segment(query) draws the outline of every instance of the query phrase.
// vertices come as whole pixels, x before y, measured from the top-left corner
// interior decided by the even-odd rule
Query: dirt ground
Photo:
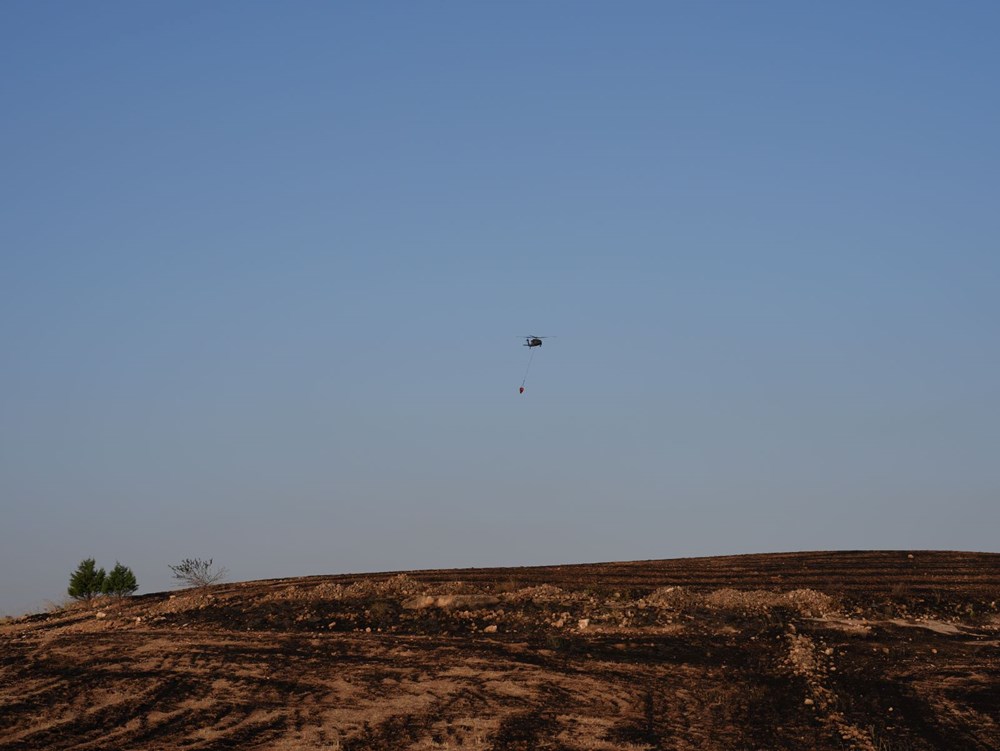
[[[530,568],[449,570],[259,581],[98,602],[0,622],[0,749],[306,749],[677,750],[861,749],[865,751],[1000,749],[1000,554],[906,551],[798,553]]]

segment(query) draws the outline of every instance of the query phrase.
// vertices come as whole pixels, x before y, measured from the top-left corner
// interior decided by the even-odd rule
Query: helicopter
[[[541,347],[544,339],[552,337],[538,336],[531,335],[526,337],[523,346],[528,347],[530,352],[527,366],[525,370],[524,377],[519,388],[519,393],[524,395],[525,389],[525,383],[534,355],[533,348]]]
[[[542,340],[550,337],[527,336],[525,339],[525,343],[521,346],[525,346],[530,348],[535,347],[539,347],[543,344]]]

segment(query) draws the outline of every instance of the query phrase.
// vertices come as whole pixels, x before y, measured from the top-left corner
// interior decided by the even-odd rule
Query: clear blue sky
[[[84,556],[132,566],[145,592],[171,587],[167,565],[188,556],[213,557],[239,579],[400,568],[533,564],[805,549],[868,548],[1000,549],[1000,96],[1000,7],[995,3],[516,3],[10,2],[0,5],[0,606],[8,615],[64,596],[69,573]],[[536,352],[524,397],[517,394],[528,356],[519,335],[557,334]]]

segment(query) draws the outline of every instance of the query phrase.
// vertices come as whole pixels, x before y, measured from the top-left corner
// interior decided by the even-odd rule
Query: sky
[[[234,580],[420,568],[546,564],[819,549],[948,549],[1000,551],[1000,96],[1000,7],[996,3],[602,2],[11,2],[0,4],[0,608],[8,616],[63,601],[70,573],[84,557],[133,568],[143,593],[173,588],[168,566],[190,557],[212,558]],[[527,334],[552,336],[533,355],[522,396]]]

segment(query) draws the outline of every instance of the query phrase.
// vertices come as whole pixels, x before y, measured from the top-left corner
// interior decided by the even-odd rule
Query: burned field
[[[476,569],[260,581],[99,602],[0,623],[0,749],[419,749],[748,749],[862,749],[867,750],[1000,749],[1000,555],[917,551],[802,553],[510,569]]]

